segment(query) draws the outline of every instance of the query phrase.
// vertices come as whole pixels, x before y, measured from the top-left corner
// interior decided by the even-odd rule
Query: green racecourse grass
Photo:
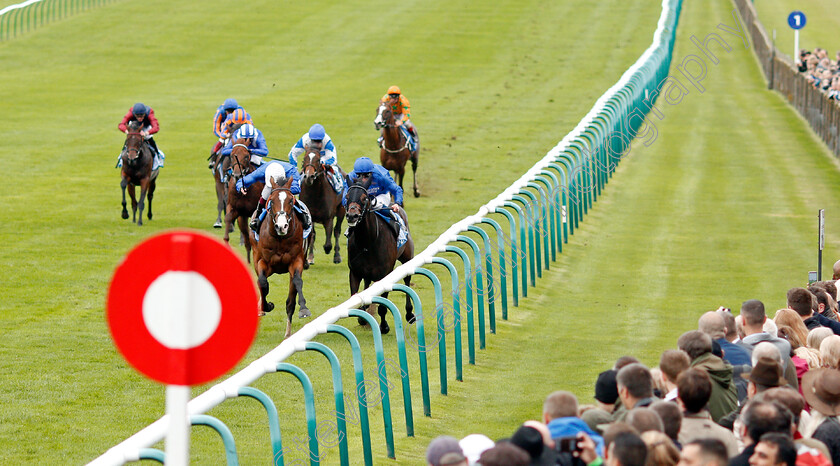
[[[284,153],[315,119],[323,123],[336,142],[345,167],[356,156],[374,154],[372,119],[376,99],[394,82],[409,96],[424,145],[419,178],[424,197],[405,201],[419,249],[507,186],[568,132],[649,43],[659,10],[656,2],[569,2],[559,5],[495,1],[491,12],[464,2],[372,3],[357,5],[286,2],[280,10],[266,10],[272,2],[253,2],[248,12],[215,2],[185,5],[160,2],[114,4],[62,21],[1,46],[0,97],[16,116],[0,140],[8,180],[0,186],[0,264],[4,267],[0,282],[0,463],[80,463],[90,460],[162,415],[164,389],[134,372],[114,349],[103,318],[104,297],[114,266],[130,247],[152,233],[179,226],[211,231],[215,203],[204,160],[213,141],[208,131],[213,110],[225,97],[234,96],[251,112],[275,156]],[[637,143],[556,263],[498,330],[459,384],[450,365],[449,397],[440,397],[435,352],[429,353],[433,419],[422,417],[416,357],[410,355],[416,438],[406,438],[398,387],[391,395],[399,464],[420,464],[428,441],[438,434],[508,436],[523,419],[538,418],[544,396],[555,389],[569,389],[588,402],[595,375],[621,355],[634,354],[650,366],[703,311],[757,297],[771,310],[782,306],[786,289],[802,283],[815,261],[816,209],[827,208],[826,261],[838,256],[838,175],[833,159],[781,98],[765,89],[752,56],[735,37],[717,30],[734,48],[708,69],[704,94],[692,88],[680,105],[658,104],[666,119],[654,120],[660,136],[649,148]],[[157,140],[168,156],[155,202],[155,219],[140,229],[119,219],[117,172],[111,167],[122,139],[114,126],[136,99],[153,105],[164,129]],[[209,412],[233,429],[243,464],[266,464],[271,456],[263,414],[251,400],[232,400]],[[732,26],[729,1],[687,1],[680,24],[674,64],[695,51],[688,36],[704,37],[721,22]],[[316,315],[347,298],[345,265],[333,266],[322,253],[304,277],[306,295]],[[272,375],[255,383],[278,402],[285,445],[304,434],[300,386],[287,375]],[[333,401],[325,362],[311,354],[296,354],[287,361],[305,368],[315,381],[319,420],[327,419]],[[261,320],[258,338],[245,361],[252,361],[277,345],[285,324],[279,311]],[[192,458],[194,464],[221,463],[222,444],[203,427],[193,429]],[[376,463],[386,463],[379,409],[370,411]],[[129,24],[145,24],[144,47],[126,47]],[[427,279],[414,278],[429,313],[433,306]],[[271,299],[282,303],[286,277],[274,277]],[[319,336],[349,362],[345,344],[330,336]],[[358,429],[350,424],[351,456],[361,456]],[[326,462],[338,462],[338,448],[325,448]],[[370,333],[346,321],[364,344]],[[385,353],[395,359],[394,337],[388,336]],[[353,375],[344,364],[345,388]],[[290,451],[287,462],[304,456]],[[388,378],[398,386],[392,367]]]
[[[400,84],[413,104],[413,116],[425,143],[418,177],[424,197],[405,201],[419,251],[449,226],[495,196],[558,142],[649,45],[660,9],[654,2],[580,1],[557,3],[510,1],[478,4],[466,1],[352,2],[252,2],[234,7],[225,2],[127,2],[110,5],[60,21],[0,45],[0,99],[16,116],[6,124],[0,148],[8,180],[0,185],[1,278],[0,283],[0,464],[82,463],[95,457],[163,415],[164,388],[141,377],[116,353],[104,320],[105,293],[115,265],[132,246],[153,233],[180,226],[212,232],[215,201],[205,159],[213,143],[210,119],[223,98],[234,96],[247,108],[266,137],[273,155],[282,155],[315,120],[323,123],[337,144],[341,163],[347,168],[358,155],[376,155],[373,120],[376,103],[390,84]],[[154,201],[155,218],[140,229],[119,218],[118,172],[112,167],[123,138],[115,126],[131,104],[139,100],[152,105],[163,127],[157,141],[168,156]],[[244,464],[266,464],[270,458],[264,416],[250,400],[235,400],[211,411],[233,429]],[[418,437],[406,439],[398,390],[392,393],[399,460],[417,463],[438,421],[451,416],[477,418],[469,404],[456,406],[435,395],[432,422],[423,418],[418,395],[414,407]],[[323,253],[304,277],[306,297],[316,315],[348,297],[346,265],[333,265]],[[255,383],[278,402],[286,445],[305,434],[299,383],[279,374]],[[329,372],[323,360],[301,353],[288,361],[305,368],[315,382],[320,420],[331,411]],[[259,336],[241,367],[279,345],[284,325],[280,311],[261,319]],[[216,464],[221,460],[220,442],[203,427],[193,431],[192,459],[195,464]],[[380,413],[371,410],[375,456],[385,458]],[[287,277],[272,277],[271,299],[282,304]],[[427,279],[414,279],[430,313],[433,301]],[[344,361],[350,361],[346,345],[324,335],[317,340],[330,342]],[[449,383],[454,398],[477,380],[468,368],[466,384]],[[351,454],[360,458],[359,430],[351,425]],[[351,321],[345,322],[369,348],[370,335]],[[433,392],[438,390],[436,354],[429,357]],[[492,348],[515,327],[500,324],[499,335],[489,339]],[[493,378],[493,390],[504,392],[505,369]],[[411,358],[414,394],[419,394],[415,357]],[[516,332],[540,329],[517,319]],[[338,460],[337,448],[323,449],[330,463]],[[386,339],[388,357],[395,358],[394,337]],[[548,386],[534,391],[533,400],[539,402]],[[478,355],[479,363],[486,364],[491,349]],[[493,427],[498,433],[514,427],[510,423]],[[349,364],[345,364],[344,380],[352,380]],[[532,417],[529,406],[515,417]],[[373,350],[367,349],[364,360],[370,365]]]
[[[835,53],[840,50],[840,40],[836,32],[840,26],[840,15],[837,11],[837,3],[815,0],[759,0],[754,3],[760,20],[771,38],[773,30],[777,30],[776,46],[789,56],[794,51],[794,31],[789,26],[787,22],[788,15],[795,10],[802,11],[806,16],[806,26],[800,30],[800,48],[811,50],[817,47],[825,48],[828,52],[831,59],[835,61]]]

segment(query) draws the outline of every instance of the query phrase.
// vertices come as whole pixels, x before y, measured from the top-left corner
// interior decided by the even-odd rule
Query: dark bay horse
[[[304,227],[303,222],[292,208],[296,201],[290,190],[292,179],[283,180],[272,178],[272,190],[266,206],[267,211],[266,218],[261,225],[258,240],[254,232],[248,236],[253,250],[253,262],[262,299],[259,308],[261,316],[274,309],[274,304],[266,300],[269,290],[268,277],[274,274],[288,273],[290,277],[289,290],[286,302],[287,325],[284,338],[291,336],[291,321],[295,308],[295,296],[297,295],[300,308],[300,319],[311,316],[303,294],[302,274],[304,267],[306,248],[303,236]]]
[[[229,234],[233,229],[233,224],[235,220],[239,228],[241,241],[246,250],[246,255],[249,261],[251,256],[251,243],[248,239],[249,235],[248,219],[257,207],[265,182],[259,181],[252,184],[244,195],[235,189],[236,182],[254,170],[250,161],[250,151],[244,143],[244,139],[240,139],[234,142],[230,156],[230,162],[233,176],[229,176],[227,187],[227,204],[226,208],[224,241],[229,244]]]
[[[121,155],[122,166],[121,173],[122,205],[122,218],[127,220],[128,214],[125,194],[127,186],[130,195],[132,207],[132,221],[141,226],[146,195],[148,198],[148,219],[152,220],[152,203],[158,170],[153,170],[153,163],[154,157],[152,148],[145,141],[140,131],[141,127],[140,123],[134,121],[129,123],[124,149]],[[136,201],[135,192],[135,186],[140,186],[140,200]],[[137,215],[139,209],[139,218]]]
[[[349,232],[347,249],[348,253],[349,279],[351,296],[358,292],[360,282],[364,281],[365,289],[373,282],[380,280],[393,271],[397,259],[403,264],[413,258],[414,250],[413,240],[409,237],[405,244],[398,248],[396,238],[391,228],[385,220],[371,210],[371,200],[367,190],[370,182],[364,183],[357,181],[347,189],[347,220],[349,227]],[[383,334],[389,333],[390,328],[386,321],[387,309],[380,305],[378,312],[381,321],[380,329]],[[413,306],[410,297],[406,294],[406,320],[410,323],[414,322]],[[404,209],[400,209],[399,214],[407,227],[408,223]],[[404,278],[405,285],[410,286],[410,274]],[[360,318],[359,323],[364,325],[364,321]],[[387,298],[388,293],[383,293],[383,297]]]
[[[219,155],[213,167],[213,173],[215,188],[217,199],[217,218],[213,228],[222,228],[222,214],[226,213],[227,199],[228,194],[227,189],[227,184],[225,178],[226,175],[230,169],[230,156],[222,157]]]
[[[375,127],[381,131],[382,145],[380,152],[380,159],[382,166],[389,170],[393,170],[396,174],[395,178],[398,184],[402,189],[406,162],[411,159],[413,175],[413,191],[414,197],[419,197],[420,193],[416,181],[416,172],[418,161],[418,154],[410,151],[408,140],[399,127],[395,124],[395,117],[388,103],[381,103],[377,110],[377,115],[374,121]]]
[[[332,248],[333,235],[335,242],[335,248],[333,262],[337,264],[341,262],[339,239],[341,232],[341,226],[345,216],[345,209],[342,204],[342,194],[335,191],[329,181],[325,167],[320,161],[320,145],[313,145],[305,148],[305,152],[301,169],[302,177],[300,200],[304,202],[310,211],[313,223],[323,224],[325,231],[325,239],[324,250],[328,255]],[[314,248],[316,231],[313,227],[309,242],[307,262],[310,264],[314,263]],[[340,173],[344,178],[344,172]],[[336,169],[340,170],[336,165]]]

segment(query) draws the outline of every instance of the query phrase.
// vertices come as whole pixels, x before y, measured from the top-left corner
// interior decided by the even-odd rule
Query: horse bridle
[[[235,162],[240,171],[240,175],[241,176],[237,177],[232,168],[229,169],[234,178],[237,183],[240,179],[243,179],[245,175],[245,171],[238,159],[239,158],[231,157],[231,160]],[[250,149],[246,145],[242,144],[235,144],[232,146],[231,155],[233,148],[242,147],[246,149],[250,153]]]
[[[318,170],[318,164],[323,168],[324,164],[320,162],[320,154],[316,153],[318,156],[318,162],[310,163],[308,155],[311,153],[306,153],[306,159],[304,163],[301,167],[301,173],[305,174],[305,170],[307,166],[312,166],[315,170],[314,179],[320,177],[324,172],[324,170]]]
[[[285,234],[287,235],[294,231],[295,226],[294,223],[295,217],[294,212],[290,215],[283,211],[283,215],[288,215],[287,219],[289,224],[289,231]],[[275,187],[270,191],[269,198],[270,199],[274,192],[281,191],[287,191],[293,200],[294,196],[289,188],[281,187]],[[271,212],[272,203],[269,199],[266,209],[269,212]],[[272,218],[272,223],[275,220]],[[294,209],[294,207],[291,208]]]
[[[127,140],[129,137],[136,136],[140,138],[139,148],[128,148],[127,142],[126,140],[126,153],[129,157],[127,159],[128,163],[132,164],[136,162],[142,152],[143,148],[143,140],[141,132],[128,132],[127,135]],[[135,154],[133,158],[130,155],[132,152]]]

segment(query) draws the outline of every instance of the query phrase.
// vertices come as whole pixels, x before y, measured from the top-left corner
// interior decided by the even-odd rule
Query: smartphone
[[[808,274],[808,284],[811,284],[818,281],[817,272],[818,271],[809,271]]]
[[[576,436],[565,436],[554,439],[557,451],[561,453],[571,453],[577,450],[577,442],[578,440]]]

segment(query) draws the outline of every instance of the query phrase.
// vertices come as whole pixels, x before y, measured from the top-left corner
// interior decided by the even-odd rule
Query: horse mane
[[[128,122],[128,128],[131,130],[135,131],[139,131],[142,126],[140,122],[136,120],[131,120],[133,121]]]

